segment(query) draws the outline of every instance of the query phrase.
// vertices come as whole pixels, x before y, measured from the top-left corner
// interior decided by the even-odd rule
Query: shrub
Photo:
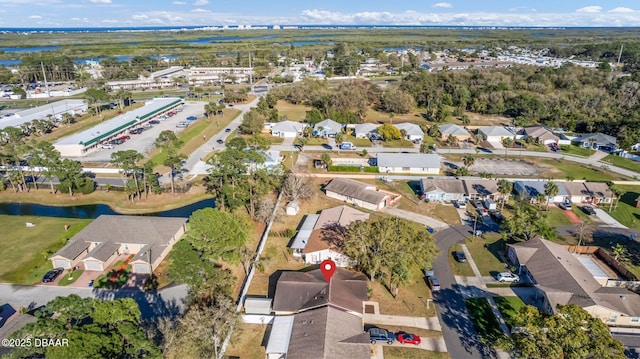
[[[352,166],[338,165],[334,166],[332,165],[328,167],[328,170],[334,172],[360,172],[360,167],[358,166]]]
[[[364,167],[364,172],[378,173],[379,171],[379,170],[378,166],[366,166],[368,167]]]

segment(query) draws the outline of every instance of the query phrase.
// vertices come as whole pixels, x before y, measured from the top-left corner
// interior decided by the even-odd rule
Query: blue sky
[[[0,27],[120,27],[143,26],[211,26],[247,24],[318,24],[431,25],[522,26],[640,26],[640,0],[583,1],[561,0],[461,0],[457,1],[389,0],[332,0],[316,1],[284,0],[63,0],[0,0]]]

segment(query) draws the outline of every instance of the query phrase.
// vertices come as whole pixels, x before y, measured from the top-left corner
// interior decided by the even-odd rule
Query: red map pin
[[[322,261],[320,265],[320,269],[325,278],[327,282],[330,282],[331,277],[332,277],[336,269],[336,265],[335,262],[330,259],[329,259]]]

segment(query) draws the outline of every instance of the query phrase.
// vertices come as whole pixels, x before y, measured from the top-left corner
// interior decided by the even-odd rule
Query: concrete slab
[[[599,208],[595,208],[596,215],[604,222],[606,223],[606,225],[611,227],[627,229],[629,227],[627,227],[620,223],[603,210]]]

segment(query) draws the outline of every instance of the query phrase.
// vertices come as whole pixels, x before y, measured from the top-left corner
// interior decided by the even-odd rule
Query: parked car
[[[59,267],[49,271],[43,276],[42,281],[44,283],[49,283],[54,281],[64,270],[63,268]]]
[[[131,134],[133,134],[138,135],[136,134],[140,134],[145,130],[142,128],[135,128],[137,129],[133,129],[128,132]]]
[[[109,143],[104,143],[106,144],[102,144],[101,148],[104,149],[113,149],[114,147],[114,145]]]
[[[119,145],[123,143],[124,143],[124,141],[120,139],[115,139],[110,141],[109,140],[109,144],[114,145]]]
[[[497,210],[491,210],[490,209],[489,214],[497,223],[502,223],[505,219],[504,215],[500,212]]]
[[[396,338],[399,343],[404,344],[409,344],[420,345],[421,343],[421,338],[417,335],[412,334],[403,332],[400,332],[396,334]]]
[[[381,328],[370,328],[368,331],[370,336],[370,340],[371,344],[375,344],[378,341],[386,341],[388,345],[389,344],[392,344],[395,340],[395,335],[391,332],[385,329]]]
[[[471,202],[474,207],[474,208],[481,209],[479,208],[484,208],[484,207],[481,201],[479,200],[475,200],[471,201]]]
[[[191,116],[187,117],[188,122],[189,121],[193,121],[197,120],[197,117],[195,116]]]
[[[175,126],[178,128],[185,128],[189,126],[189,123],[185,121],[181,121]]]
[[[430,276],[427,278],[429,286],[430,287],[432,291],[439,291],[441,288],[439,282],[439,280],[434,276]]]
[[[596,215],[596,212],[594,208],[590,206],[586,205],[585,205],[581,207],[581,209],[585,214],[590,215]]]
[[[126,135],[124,135],[118,138],[123,141],[123,142],[130,139],[130,136]]]
[[[572,205],[571,201],[567,200],[564,201],[559,203],[558,206],[560,208],[564,210],[570,210],[572,209]]]
[[[459,262],[462,263],[466,263],[467,261],[465,254],[461,251],[454,251],[453,254],[454,258]]]
[[[150,120],[149,123],[153,125],[158,124],[161,122],[158,120]]]
[[[354,145],[350,142],[342,142],[340,145],[340,149],[343,150],[355,150],[357,149],[355,145]]]
[[[502,272],[497,275],[497,280],[500,282],[518,282],[519,280],[519,276],[510,272]]]

